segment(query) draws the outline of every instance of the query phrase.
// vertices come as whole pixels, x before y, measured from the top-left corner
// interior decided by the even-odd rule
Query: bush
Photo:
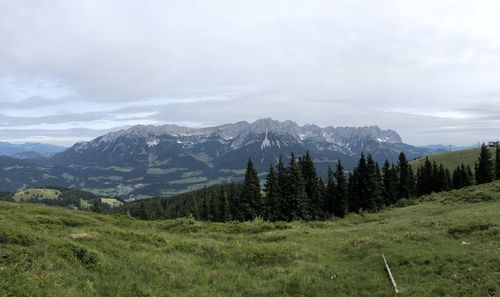
[[[84,246],[75,243],[71,241],[67,241],[63,243],[56,246],[57,251],[61,257],[71,262],[79,262],[87,267],[95,267],[98,262],[98,258],[97,254],[93,251]]]
[[[18,231],[10,230],[0,229],[0,244],[4,243],[5,244],[15,244],[23,246],[30,246],[34,244],[35,240],[31,235]]]

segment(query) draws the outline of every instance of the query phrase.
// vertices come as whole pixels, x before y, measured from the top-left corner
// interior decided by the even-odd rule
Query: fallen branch
[[[399,291],[397,287],[397,285],[394,279],[392,274],[385,257],[383,253],[382,256],[385,264],[385,268],[387,272],[391,282],[393,288],[395,292],[395,293],[399,293]]]

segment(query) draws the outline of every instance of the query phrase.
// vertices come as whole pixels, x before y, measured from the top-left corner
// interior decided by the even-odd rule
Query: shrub
[[[65,241],[65,242],[56,246],[57,251],[61,257],[69,261],[74,262],[79,262],[87,267],[95,267],[98,262],[98,258],[97,254],[93,251],[84,246],[75,243],[71,241]]]

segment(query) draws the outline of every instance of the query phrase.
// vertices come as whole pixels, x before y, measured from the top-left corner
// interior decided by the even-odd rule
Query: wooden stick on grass
[[[395,292],[395,293],[399,293],[399,291],[397,287],[397,285],[394,279],[392,274],[385,257],[383,253],[382,256],[385,264],[385,268],[387,272],[391,282],[393,288]]]

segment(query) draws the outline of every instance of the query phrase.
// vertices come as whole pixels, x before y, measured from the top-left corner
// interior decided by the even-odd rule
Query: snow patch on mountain
[[[266,131],[265,138],[262,143],[261,146],[261,150],[262,150],[267,147],[271,147],[272,145],[271,141],[268,138],[268,132],[267,133]]]
[[[159,144],[160,140],[154,137],[155,138],[150,138],[146,140],[146,143],[149,148],[151,148],[157,146]]]

